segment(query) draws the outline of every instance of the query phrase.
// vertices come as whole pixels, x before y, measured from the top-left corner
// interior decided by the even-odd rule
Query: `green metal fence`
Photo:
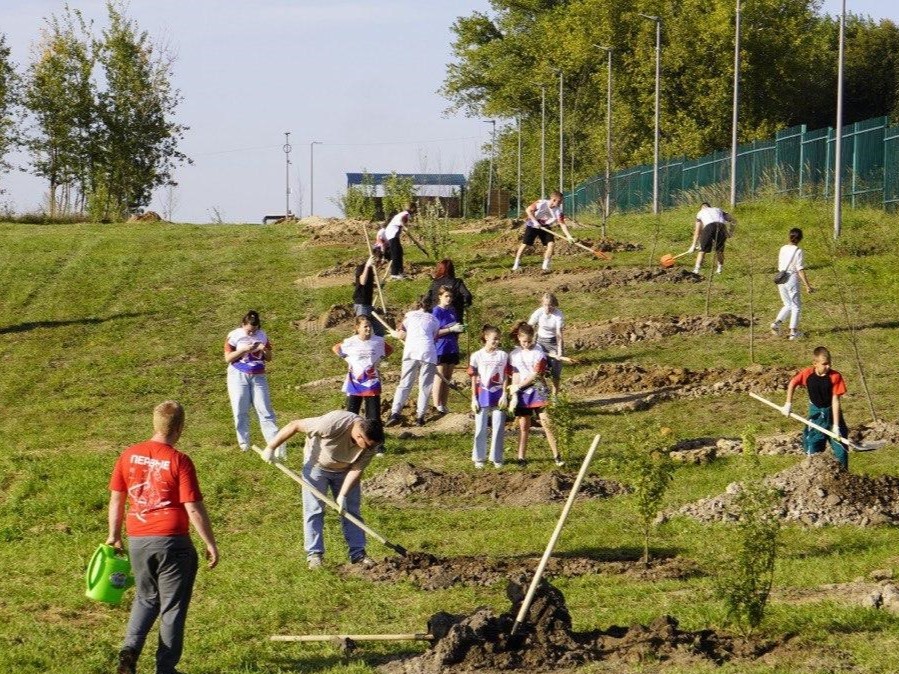
[[[778,131],[774,139],[739,145],[737,155],[737,201],[758,197],[761,192],[792,193],[804,198],[829,198],[833,195],[835,152],[835,130],[830,128],[807,131],[805,124]],[[878,117],[843,127],[841,171],[844,197],[852,207],[866,205],[894,209],[899,208],[899,126],[891,126],[887,117]],[[719,151],[697,159],[677,158],[664,160],[659,167],[659,202],[663,208],[693,198],[699,190],[730,183],[730,151]],[[610,210],[621,212],[644,209],[652,204],[652,165],[643,165],[616,172],[610,176]],[[587,211],[601,212],[606,192],[605,175],[597,175],[583,182],[565,197],[565,211],[572,214]]]

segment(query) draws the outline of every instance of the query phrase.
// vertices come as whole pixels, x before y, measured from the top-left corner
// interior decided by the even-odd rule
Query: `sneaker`
[[[722,265],[718,264],[716,268],[716,274],[721,274],[723,270],[723,269]]]
[[[370,569],[377,565],[373,559],[366,555],[365,555],[349,562],[354,565],[360,566],[366,569]]]
[[[700,274],[700,268],[698,267],[694,267],[694,268],[692,271],[693,274],[698,275]]]
[[[517,458],[516,462],[518,466],[519,467],[523,468],[527,466],[527,460],[522,458]]]
[[[275,449],[274,454],[274,458],[277,460],[282,461],[286,460],[287,454],[286,450],[286,446],[282,444],[277,448]]]
[[[416,424],[420,427],[425,425],[425,417],[423,416],[419,416],[416,420]]]
[[[485,466],[485,462],[481,461],[475,461],[474,463],[474,467],[479,470],[484,468]]]
[[[241,452],[245,452],[249,451],[250,448],[249,445],[245,444],[240,444],[239,447],[241,451]]]
[[[503,462],[501,462],[493,461],[492,463],[495,468],[500,469],[504,466]]]
[[[392,280],[405,280],[406,277],[404,275],[400,274],[401,275],[391,275],[390,278]]]
[[[436,405],[436,410],[439,414],[444,415],[449,413],[449,411],[447,407],[443,405],[438,405],[437,407]]]
[[[566,465],[564,460],[560,457],[562,456],[558,456],[554,458],[554,462],[557,467],[563,467]]]
[[[320,569],[323,565],[323,559],[322,555],[318,554],[312,554],[307,557],[307,566],[309,570],[315,570]]]
[[[385,447],[383,443],[379,444],[375,447],[375,458],[383,458],[385,454]]]
[[[136,674],[136,669],[137,655],[131,648],[123,648],[118,655],[118,661],[117,674]]]
[[[779,336],[780,332],[780,324],[779,322],[775,322],[770,325],[770,330],[773,335],[778,336]]]
[[[516,263],[514,264],[513,265],[511,271],[519,271],[522,269],[521,268],[520,264]]]
[[[792,332],[789,336],[789,340],[797,340],[801,338],[803,336],[801,332],[795,331],[797,332]]]
[[[401,423],[401,419],[400,415],[396,414],[392,414],[384,425],[387,427],[391,427],[399,425]]]

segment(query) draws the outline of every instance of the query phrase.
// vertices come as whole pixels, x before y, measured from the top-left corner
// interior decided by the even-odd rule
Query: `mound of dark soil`
[[[891,476],[870,477],[842,471],[828,451],[810,456],[799,463],[766,479],[765,482],[777,490],[781,496],[777,514],[784,519],[813,526],[842,525],[868,526],[899,523],[899,477]],[[732,483],[723,494],[683,506],[675,512],[705,522],[737,520],[734,505],[735,497],[742,489],[741,483]]]
[[[720,664],[739,657],[756,658],[771,649],[774,644],[745,642],[707,630],[692,632],[680,630],[676,619],[666,615],[654,620],[649,626],[635,625],[581,633],[573,632],[571,617],[561,592],[549,583],[541,583],[527,614],[527,620],[514,636],[511,632],[527,588],[523,582],[509,582],[506,593],[512,604],[510,611],[497,615],[489,608],[481,608],[468,616],[456,616],[441,612],[431,617],[428,627],[435,638],[428,651],[420,655],[397,659],[382,666],[380,670],[389,674],[442,674],[446,672],[481,672],[516,671],[542,672],[574,669],[589,662],[602,661],[624,665],[667,661],[688,667],[691,663],[710,662]]]
[[[750,323],[748,318],[726,313],[713,316],[662,316],[633,319],[612,318],[606,321],[581,323],[568,329],[566,339],[576,350],[594,349],[617,345],[623,345],[643,341],[658,341],[678,334],[693,335],[719,334],[737,327],[748,327]]]
[[[450,497],[467,500],[486,500],[511,505],[527,505],[553,502],[566,499],[574,483],[574,476],[558,471],[539,473],[515,470],[489,471],[476,473],[448,474],[426,468],[420,468],[408,463],[401,463],[365,480],[364,490],[367,496],[408,504],[411,498],[422,496],[422,502],[430,503],[431,499]],[[594,476],[588,476],[582,482],[579,497],[602,498],[626,493],[626,487],[620,483]]]
[[[370,568],[350,564],[341,568],[345,574],[361,577],[374,582],[389,582],[410,581],[424,590],[447,589],[458,585],[475,586],[487,586],[506,581],[510,578],[534,572],[540,560],[539,556],[527,557],[493,558],[482,556],[443,558],[420,552],[403,557],[388,557]],[[652,559],[647,568],[639,561],[602,561],[584,557],[551,557],[544,572],[547,577],[574,577],[590,574],[606,574],[625,575],[644,580],[683,579],[700,575],[698,565],[690,559],[674,558]]]

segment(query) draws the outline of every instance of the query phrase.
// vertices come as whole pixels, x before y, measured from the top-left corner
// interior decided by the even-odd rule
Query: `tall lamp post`
[[[655,73],[655,112],[654,135],[653,192],[653,214],[659,214],[659,151],[660,129],[659,119],[660,117],[660,61],[661,39],[661,17],[650,15],[640,13],[639,16],[655,22],[656,26],[656,41],[655,52],[656,56]]]
[[[564,102],[563,91],[564,75],[561,69],[556,71],[559,78],[559,192],[563,192],[564,184],[563,180],[564,164]]]
[[[741,16],[741,0],[736,0],[734,68],[732,124],[731,168],[730,193],[730,205],[732,210],[736,205],[737,197],[737,170],[738,130],[739,88],[740,66]]]
[[[846,1],[842,0],[839,37],[838,63],[837,103],[835,136],[834,211],[834,230],[833,234],[835,241],[840,236],[841,228],[842,194],[842,173],[841,169],[842,155],[843,99],[845,29]]]
[[[546,194],[545,169],[546,147],[545,143],[546,121],[546,86],[541,84],[541,194],[541,198],[545,198]]]
[[[612,135],[612,61],[613,48],[601,45],[593,45],[597,48],[606,51],[607,55],[607,98],[606,121],[606,149],[605,182],[604,209],[602,224],[602,237],[606,238],[606,224],[610,213],[611,169]]]
[[[314,215],[314,146],[323,143],[318,141],[311,141],[310,144],[310,216]]]
[[[290,132],[285,132],[285,142],[283,146],[283,150],[285,154],[285,176],[286,196],[285,219],[290,217],[290,167],[291,163],[290,158],[292,147],[289,142],[289,138]]]
[[[492,125],[492,130],[491,151],[489,160],[488,177],[488,183],[486,209],[486,216],[490,216],[493,172],[494,158],[496,146],[496,119],[483,120],[483,121]]]

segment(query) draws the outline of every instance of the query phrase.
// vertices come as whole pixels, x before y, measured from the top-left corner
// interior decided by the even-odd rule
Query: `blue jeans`
[[[325,550],[323,537],[324,515],[325,505],[305,487],[302,490],[304,526],[304,546],[307,556],[316,555],[324,555]],[[303,476],[319,491],[327,496],[330,488],[331,495],[336,498],[346,477],[346,473],[325,470],[316,464],[307,463],[303,468]],[[342,531],[349,550],[350,561],[357,561],[366,555],[366,534],[356,525],[341,517]],[[362,520],[360,512],[361,502],[361,489],[358,482],[347,495],[345,505],[347,512]]]
[[[487,434],[488,416],[492,422],[492,433],[490,453],[490,461],[497,463],[502,463],[504,454],[504,443],[505,412],[497,407],[482,407],[475,416],[475,432],[472,458],[473,462],[485,462],[487,454]]]
[[[183,650],[184,628],[198,566],[198,556],[189,536],[176,536],[129,537],[129,554],[135,579],[136,590],[123,647],[131,649],[139,655],[143,648],[147,636],[158,616],[159,620],[158,645],[156,655],[156,671],[160,674],[175,672]]]
[[[806,426],[803,432],[803,442],[808,455],[823,452],[827,444],[830,444],[834,457],[844,470],[848,470],[848,451],[846,447],[836,440],[815,429]],[[833,412],[832,407],[818,407],[810,402],[808,417],[809,421],[828,429],[833,427]],[[848,429],[841,414],[839,425],[840,435],[845,438],[848,434]]]
[[[270,397],[269,389],[265,375],[248,375],[229,365],[227,372],[227,384],[236,430],[238,445],[249,447],[250,443],[250,425],[249,412],[251,404],[256,409],[263,435],[268,444],[277,434],[278,428]]]

